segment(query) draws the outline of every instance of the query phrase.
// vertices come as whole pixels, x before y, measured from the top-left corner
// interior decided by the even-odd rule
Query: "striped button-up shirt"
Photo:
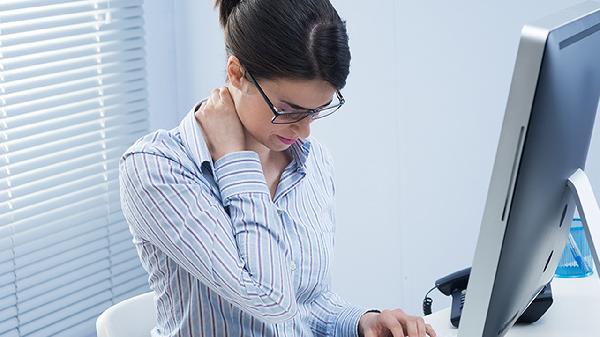
[[[159,129],[137,140],[120,158],[120,193],[122,209],[143,267],[149,274],[148,282],[155,295],[157,321],[151,336],[212,336],[356,336],[359,318],[367,310],[347,303],[331,290],[331,261],[335,230],[333,168],[330,153],[314,139],[299,140],[289,148],[292,160],[282,174],[273,200],[270,194],[258,156],[254,151],[243,151],[230,153],[213,162],[194,113],[196,106],[184,118],[178,126],[170,130]]]

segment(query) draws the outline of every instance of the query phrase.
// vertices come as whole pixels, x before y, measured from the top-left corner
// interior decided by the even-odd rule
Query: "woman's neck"
[[[264,167],[276,162],[279,162],[283,159],[290,159],[288,151],[274,151],[265,146],[259,142],[255,139],[245,130],[246,149],[257,153],[261,162]]]

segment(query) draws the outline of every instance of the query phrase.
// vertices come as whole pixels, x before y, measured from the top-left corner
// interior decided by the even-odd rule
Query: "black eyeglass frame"
[[[320,108],[312,109],[307,109],[301,113],[305,113],[306,115],[294,121],[288,122],[277,122],[277,118],[283,115],[299,113],[298,112],[290,113],[280,112],[272,103],[255,78],[250,72],[246,70],[246,72],[250,77],[251,80],[257,88],[265,101],[275,116],[271,119],[271,123],[276,124],[291,124],[299,122],[305,118],[310,116],[314,120],[329,116],[339,109],[345,103],[345,99],[342,95],[338,88],[336,90],[336,94],[339,101],[338,105]],[[326,109],[331,109],[331,112],[325,115],[319,116],[318,113]]]

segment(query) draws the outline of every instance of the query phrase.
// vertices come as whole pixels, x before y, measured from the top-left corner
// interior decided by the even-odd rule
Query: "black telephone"
[[[425,315],[431,314],[431,308],[432,300],[427,295],[433,290],[437,288],[439,291],[448,296],[452,296],[452,301],[450,319],[452,325],[458,328],[465,299],[468,282],[471,270],[471,267],[455,272],[437,280],[434,287],[427,294],[423,303],[423,311]],[[548,283],[532,302],[519,318],[517,319],[516,323],[531,323],[537,321],[547,310],[551,305],[553,301],[550,283]]]

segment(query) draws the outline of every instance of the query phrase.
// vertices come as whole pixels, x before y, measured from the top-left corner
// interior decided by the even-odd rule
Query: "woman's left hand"
[[[370,312],[365,314],[360,318],[359,325],[359,336],[364,337],[403,337],[407,336],[412,337],[435,337],[436,334],[432,326],[426,323],[422,317],[409,315],[405,313],[400,309],[386,310],[379,313]]]

